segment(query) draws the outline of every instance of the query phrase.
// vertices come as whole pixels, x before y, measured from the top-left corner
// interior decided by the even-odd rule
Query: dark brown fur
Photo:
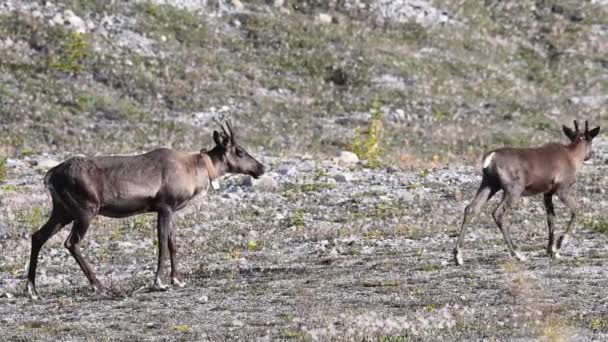
[[[592,157],[592,141],[599,133],[599,126],[589,131],[587,121],[585,125],[585,131],[581,133],[575,120],[575,131],[563,125],[564,132],[572,142],[566,145],[555,143],[550,143],[536,148],[500,148],[486,153],[483,158],[483,175],[482,182],[473,201],[465,209],[460,233],[453,253],[455,262],[460,265],[463,261],[459,250],[463,239],[466,225],[480,210],[485,203],[499,191],[503,190],[503,198],[492,214],[495,221],[502,233],[511,255],[521,260],[526,259],[517,250],[510,236],[509,227],[503,221],[505,215],[515,202],[522,196],[530,196],[544,193],[544,202],[547,213],[547,220],[549,237],[547,252],[552,257],[559,257],[559,249],[563,247],[570,236],[576,214],[576,206],[571,193],[572,186],[576,180],[576,174],[584,162]],[[552,199],[555,194],[569,208],[571,217],[565,232],[556,242],[554,238],[554,224],[555,214]]]
[[[169,254],[171,263],[171,274],[173,285],[184,286],[178,278],[174,229],[172,223],[172,214],[186,206],[194,196],[207,190],[211,179],[229,173],[242,173],[258,177],[264,173],[264,167],[237,144],[231,126],[227,123],[228,131],[222,126],[223,133],[214,132],[215,148],[208,152],[186,153],[164,148],[159,149],[140,155],[128,156],[74,157],[49,170],[45,177],[45,183],[52,197],[53,209],[48,222],[33,235],[27,285],[27,292],[32,299],[38,298],[35,286],[35,278],[39,251],[47,240],[68,224],[73,222],[72,230],[65,244],[96,291],[105,291],[103,287],[80,252],[79,245],[84,237],[93,218],[97,215],[119,218],[149,212],[158,212],[157,227],[159,246],[158,265],[155,282],[156,288],[166,289],[162,282],[165,255]]]

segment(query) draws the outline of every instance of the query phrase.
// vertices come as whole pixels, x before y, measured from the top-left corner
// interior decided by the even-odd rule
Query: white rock
[[[282,7],[284,4],[284,0],[274,0],[274,4],[273,2],[274,7]]]
[[[42,159],[38,159],[36,164],[36,168],[41,169],[49,169],[59,164],[59,162],[53,159],[47,158],[40,158]]]
[[[232,0],[232,5],[235,11],[241,11],[245,8],[244,7],[243,3],[239,0]]]
[[[64,13],[64,24],[69,26],[69,27],[73,28],[73,30],[79,33],[85,33],[87,30],[87,26],[83,19],[75,15],[72,11],[68,10]]]
[[[339,164],[342,165],[350,165],[355,164],[359,162],[359,158],[358,157],[355,153],[347,151],[342,151],[335,161]]]

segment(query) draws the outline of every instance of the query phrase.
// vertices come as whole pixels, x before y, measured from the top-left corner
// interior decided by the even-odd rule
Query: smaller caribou
[[[95,216],[100,215],[117,218],[148,212],[156,212],[159,255],[154,287],[162,290],[168,287],[162,283],[165,257],[170,256],[172,284],[181,287],[185,284],[178,279],[175,236],[175,230],[172,223],[173,214],[187,205],[192,198],[208,189],[210,181],[227,173],[249,174],[256,179],[264,173],[264,166],[238,145],[230,122],[223,124],[216,120],[223,132],[213,131],[213,138],[216,145],[212,150],[193,153],[186,153],[164,148],[154,150],[141,155],[123,156],[73,157],[49,170],[44,179],[52,199],[53,208],[48,222],[32,235],[29,267],[26,290],[32,300],[38,299],[35,283],[38,255],[45,242],[65,226],[73,222],[72,230],[64,244],[80,267],[96,292],[104,292],[105,288],[96,277],[90,266],[81,253],[79,246]]]
[[[502,233],[511,255],[520,261],[524,261],[525,257],[517,250],[510,236],[509,227],[502,221],[505,215],[511,207],[521,196],[544,195],[544,204],[547,215],[548,237],[547,254],[553,258],[559,258],[559,251],[567,242],[573,231],[573,225],[576,214],[576,204],[572,196],[572,187],[576,179],[576,174],[586,160],[592,158],[592,141],[599,133],[600,127],[589,130],[587,121],[585,121],[585,131],[581,133],[575,119],[573,130],[564,125],[562,130],[570,140],[569,144],[550,143],[536,148],[500,148],[486,153],[483,158],[482,168],[483,174],[481,184],[473,200],[465,209],[460,233],[453,251],[454,262],[458,265],[463,265],[463,260],[460,251],[466,226],[472,218],[476,216],[485,203],[499,191],[503,191],[503,198],[492,214],[495,222]],[[555,214],[553,202],[553,194],[557,196],[568,208],[570,212],[570,219],[563,235],[556,241],[554,237],[554,226]]]

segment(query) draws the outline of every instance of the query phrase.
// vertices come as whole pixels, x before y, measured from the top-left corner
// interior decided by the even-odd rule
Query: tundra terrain
[[[512,260],[490,213],[501,196],[492,199],[467,231],[463,252],[465,266],[454,266],[452,252],[464,209],[480,183],[480,153],[494,147],[539,145],[551,141],[566,141],[560,125],[588,119],[591,126],[606,126],[608,114],[608,3],[604,1],[490,1],[360,0],[326,1],[201,0],[113,1],[79,0],[37,1],[8,0],[0,3],[0,340],[82,341],[243,340],[366,341],[469,340],[568,341],[606,340],[608,336],[608,214],[607,190],[608,146],[602,132],[594,143],[595,155],[580,171],[576,188],[579,210],[574,237],[556,261],[545,256],[547,231],[542,197],[522,198],[510,218],[514,240],[529,259],[525,263]],[[213,117],[231,116],[244,147],[267,166],[267,175],[259,180],[234,175],[219,180],[219,187],[194,201],[176,217],[179,264],[186,287],[162,292],[151,290],[157,257],[156,216],[149,214],[123,219],[95,218],[81,249],[111,293],[102,297],[92,293],[83,274],[63,244],[69,232],[68,226],[51,239],[41,251],[36,284],[43,300],[32,303],[23,293],[32,232],[46,222],[51,200],[41,181],[47,169],[72,155],[137,154],[161,146],[193,151],[212,146]],[[563,204],[556,202],[558,236],[569,219]],[[358,161],[339,153],[355,151]]]

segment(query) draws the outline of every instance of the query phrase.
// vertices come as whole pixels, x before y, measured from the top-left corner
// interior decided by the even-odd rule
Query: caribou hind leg
[[[463,259],[460,251],[464,238],[465,229],[472,219],[476,217],[479,212],[484,205],[498,190],[498,188],[492,186],[484,176],[484,178],[473,200],[465,209],[460,231],[453,253],[454,262],[458,265],[463,265]]]
[[[97,278],[89,263],[87,261],[82,254],[80,248],[80,244],[88,230],[91,221],[95,216],[97,212],[89,210],[84,210],[79,213],[78,217],[74,222],[71,232],[64,244],[76,261],[87,278],[94,290],[99,293],[104,293],[106,289]]]
[[[53,207],[51,215],[47,222],[37,231],[32,235],[31,242],[31,250],[26,289],[27,294],[31,300],[36,300],[40,298],[36,290],[35,281],[39,253],[44,244],[54,235],[73,220],[67,212],[62,208],[60,204],[53,200]]]
[[[512,257],[513,257],[520,261],[526,261],[526,257],[522,253],[518,251],[516,246],[513,242],[511,237],[510,230],[508,223],[504,223],[505,215],[511,210],[513,205],[517,200],[519,196],[516,191],[510,190],[505,189],[503,197],[500,203],[493,212],[492,215],[496,224],[502,233],[506,244]]]
[[[556,242],[554,235],[554,224],[556,216],[553,201],[553,193],[545,193],[544,196],[544,204],[547,214],[548,239],[547,250],[547,255],[553,258],[558,257]]]

